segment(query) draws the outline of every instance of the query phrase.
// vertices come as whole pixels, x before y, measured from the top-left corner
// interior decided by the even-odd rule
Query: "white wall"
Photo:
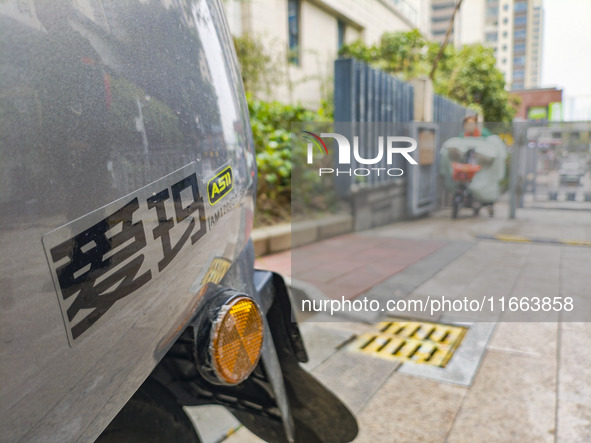
[[[367,43],[372,44],[378,41],[382,34],[385,32],[408,31],[414,28],[414,24],[410,22],[392,6],[385,0],[319,0],[314,2],[315,3],[333,10],[337,13],[363,30],[363,40]],[[334,13],[326,11],[330,14],[334,17]]]
[[[486,9],[485,0],[464,0],[461,6],[457,19],[459,23],[455,29],[457,33],[457,40],[461,45],[465,45],[484,42],[485,15]]]
[[[316,107],[332,88],[333,68],[338,51],[338,37],[337,24],[339,19],[346,23],[345,42],[350,43],[360,38],[368,44],[377,43],[384,32],[408,31],[414,28],[413,24],[387,0],[301,0],[300,23],[300,66],[287,64],[287,0],[227,0],[226,5],[229,24],[234,35],[248,32],[262,39],[269,51],[282,61],[280,67],[284,74],[281,83],[275,86],[271,98],[292,103],[299,103],[312,108]],[[423,7],[428,0],[405,0],[412,5],[416,4]],[[428,21],[422,24],[417,14],[417,24],[426,28]],[[240,26],[235,25],[238,16],[240,20]]]
[[[513,16],[514,4],[513,0],[499,0],[499,22],[498,29],[497,52],[497,67],[505,76],[505,80],[508,86],[510,86],[512,82],[513,60]],[[508,5],[507,10],[505,10],[504,5]],[[505,19],[507,19],[507,23],[505,23]]]
[[[539,25],[535,27],[534,22],[535,7],[542,7],[542,0],[529,0],[526,51],[526,61],[525,84],[525,88],[535,88],[540,86],[542,47],[543,13],[543,9],[539,10]]]

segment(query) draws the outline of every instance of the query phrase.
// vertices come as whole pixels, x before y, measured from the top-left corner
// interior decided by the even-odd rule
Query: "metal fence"
[[[515,127],[522,126],[525,134],[525,141],[518,149],[516,189],[519,207],[560,207],[589,209],[591,200],[591,122],[530,122],[512,125]]]
[[[421,212],[421,202],[430,202],[424,208],[433,208],[435,200],[440,204],[445,203],[446,197],[443,191],[439,192],[437,184],[437,171],[439,151],[442,142],[461,133],[463,119],[469,113],[468,109],[439,95],[433,94],[433,125],[421,129],[410,124],[414,119],[414,86],[353,59],[340,59],[335,61],[334,94],[335,116],[335,131],[342,134],[359,135],[360,145],[366,146],[368,157],[375,154],[374,146],[379,135],[403,135],[417,137],[421,131],[434,132],[432,137],[435,141],[434,156],[415,170],[410,170],[403,158],[397,158],[395,164],[387,166],[385,157],[376,167],[391,167],[403,169],[408,177],[407,191],[414,194],[406,196],[410,205],[408,209],[409,213],[415,215]],[[354,176],[340,176],[335,178],[338,193],[343,196],[348,196],[358,186],[375,188],[397,182],[404,183],[405,178],[383,175],[370,175],[362,182]],[[351,168],[364,167],[352,159]],[[356,127],[350,123],[359,123]]]
[[[335,132],[359,136],[360,144],[367,147],[368,154],[375,155],[375,146],[379,136],[397,134],[405,136],[404,123],[413,122],[414,112],[414,90],[413,86],[381,71],[353,59],[337,59],[335,63]],[[363,183],[359,183],[359,178],[351,176],[339,176],[336,181],[337,191],[344,196],[349,194],[355,185],[369,186],[373,187],[402,179],[382,174],[367,177]],[[386,155],[379,164],[372,165],[377,168],[391,167],[405,169],[404,159],[396,159],[396,164],[386,165]],[[351,168],[364,167],[352,158]],[[356,127],[352,129],[351,122],[362,123]]]
[[[413,86],[379,70],[374,69],[365,64],[353,59],[337,59],[335,63],[335,121],[340,122],[411,122],[414,117],[414,91]]]
[[[462,133],[463,129],[463,119],[471,112],[466,108],[454,102],[434,93],[433,100],[433,122],[438,123],[438,134],[437,159],[439,162],[439,151],[443,143],[450,138],[455,137]],[[437,191],[437,206],[442,207],[449,206],[451,202],[451,194],[445,188],[441,180],[438,180]]]
[[[442,142],[452,137],[457,136],[462,132],[462,121],[470,111],[468,109],[454,102],[434,93],[433,100],[433,122],[439,123],[439,140]]]

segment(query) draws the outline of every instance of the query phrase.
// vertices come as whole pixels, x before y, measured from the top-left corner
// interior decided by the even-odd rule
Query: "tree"
[[[259,99],[270,95],[273,86],[282,82],[282,74],[279,68],[280,64],[279,57],[273,55],[270,49],[266,48],[262,40],[246,32],[242,37],[234,37],[234,44],[239,62],[244,86],[245,92],[254,98]]]
[[[505,82],[502,74],[495,66],[496,62],[492,48],[486,48],[480,44],[462,46],[460,50],[448,44],[439,57],[438,64],[433,80],[435,92],[474,109],[483,114],[485,122],[510,122],[516,112],[511,98],[505,88]],[[417,30],[407,32],[385,33],[378,44],[369,47],[359,41],[343,47],[340,56],[352,57],[407,80],[429,74],[440,49],[439,45],[424,38]]]
[[[379,44],[367,47],[365,43],[359,40],[348,45],[343,46],[338,54],[342,57],[351,57],[371,65],[386,72],[397,74],[406,80],[414,78],[427,72],[428,54],[430,44],[416,29],[408,32],[384,33],[381,38]]]
[[[465,46],[454,54],[452,62],[442,66],[435,76],[434,87],[436,93],[449,97],[465,105],[476,105],[481,111],[486,122],[508,122],[512,120],[516,111],[512,105],[512,101],[508,93],[505,89],[505,83],[503,75],[495,66],[496,62],[492,48],[486,48],[479,44]]]

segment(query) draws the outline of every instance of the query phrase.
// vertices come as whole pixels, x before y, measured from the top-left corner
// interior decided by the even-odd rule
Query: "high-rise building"
[[[478,43],[494,48],[498,68],[504,75],[509,89],[526,89],[539,87],[541,66],[543,17],[542,0],[464,0],[456,17],[449,41],[457,46]],[[442,43],[457,0],[431,0],[431,32],[433,40]]]
[[[431,35],[433,40],[439,43],[443,42],[451,18],[455,7],[455,0],[431,0]],[[454,42],[454,30],[452,29],[449,42]]]
[[[527,27],[526,56],[525,88],[532,88],[539,87],[541,78],[542,46],[543,13],[542,4],[542,0],[532,0],[528,13]]]
[[[542,0],[499,0],[505,11],[512,15],[512,27],[501,32],[512,33],[512,43],[511,38],[507,39],[506,45],[513,50],[509,58],[510,62],[506,66],[500,65],[501,71],[505,73],[506,79],[513,90],[538,88],[540,84],[540,77],[542,50],[542,37],[543,19]],[[508,20],[510,25],[511,17],[502,17],[503,21]]]
[[[504,75],[508,86],[510,86],[513,80],[514,44],[514,4],[513,0],[497,0],[497,28],[496,51],[497,67]]]

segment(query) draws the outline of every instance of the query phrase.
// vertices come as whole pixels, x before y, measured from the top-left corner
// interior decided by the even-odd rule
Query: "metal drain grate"
[[[360,352],[388,359],[399,361],[408,361],[442,367],[446,365],[461,342],[468,328],[463,327],[424,322],[406,321],[398,319],[378,323],[377,327],[378,331],[365,333],[359,336],[348,346],[349,350]]]

